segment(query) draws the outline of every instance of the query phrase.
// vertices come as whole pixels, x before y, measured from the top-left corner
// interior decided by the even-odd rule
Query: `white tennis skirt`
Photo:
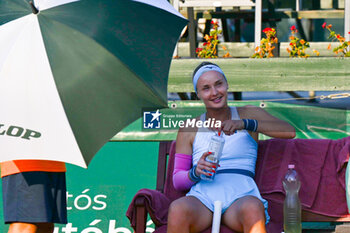
[[[214,202],[218,200],[222,202],[222,215],[237,199],[247,196],[253,196],[261,200],[265,208],[266,224],[268,223],[270,218],[267,211],[268,207],[268,202],[262,198],[255,182],[252,178],[246,175],[239,174],[233,173],[219,173],[221,174],[216,174],[213,181],[202,180],[191,187],[190,191],[185,195],[195,197],[201,201],[209,210],[214,211]]]

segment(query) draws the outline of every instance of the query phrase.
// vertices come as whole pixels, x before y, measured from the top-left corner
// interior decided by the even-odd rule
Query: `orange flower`
[[[278,38],[274,35],[276,34],[276,30],[273,28],[266,28],[262,31],[265,33],[266,37],[261,39],[260,42],[260,46],[255,48],[255,52],[252,57],[255,58],[267,58],[272,57],[272,51],[275,47],[274,48],[273,44],[278,43]]]
[[[305,40],[301,39],[300,42],[303,46],[305,44]]]
[[[320,52],[314,49],[313,52],[317,54],[315,55],[318,56],[320,55]]]
[[[224,50],[226,50],[228,49],[224,46],[222,46],[223,51]]]
[[[331,29],[332,25],[330,24],[326,26],[329,32],[329,36],[328,38],[333,40],[333,42],[335,38],[336,39],[341,43],[337,47],[333,49],[333,52],[337,54],[341,52],[344,57],[350,57],[350,53],[347,48],[349,42],[346,42],[345,38],[343,37],[339,34],[337,34]],[[329,44],[327,49],[330,50],[331,48],[331,44]]]
[[[228,51],[223,57],[226,58],[231,57],[231,56]]]

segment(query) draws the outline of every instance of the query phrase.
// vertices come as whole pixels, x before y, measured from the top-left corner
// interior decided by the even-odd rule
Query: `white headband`
[[[216,71],[220,73],[224,76],[225,80],[227,80],[225,76],[223,71],[222,71],[220,67],[216,66],[217,65],[207,64],[209,65],[205,65],[198,69],[194,76],[193,80],[193,84],[195,92],[197,93],[197,83],[200,77],[205,73],[209,71]]]

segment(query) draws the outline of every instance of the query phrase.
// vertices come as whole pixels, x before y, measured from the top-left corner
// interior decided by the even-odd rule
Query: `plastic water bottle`
[[[218,164],[221,156],[225,141],[223,137],[223,132],[222,134],[219,130],[218,135],[216,134],[212,136],[209,144],[208,151],[212,153],[206,157],[206,161],[210,162],[214,164]],[[212,176],[208,176],[201,174],[201,179],[204,180],[212,181],[214,179],[215,173],[210,171],[204,170],[206,172],[212,174]]]
[[[294,165],[290,164],[288,167],[288,171],[283,181],[283,185],[286,195],[284,202],[283,212],[284,216],[284,233],[302,233],[301,220],[301,204],[299,198],[298,193],[300,189],[300,181]]]

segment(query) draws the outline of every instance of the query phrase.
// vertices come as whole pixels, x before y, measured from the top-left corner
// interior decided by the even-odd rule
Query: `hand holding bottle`
[[[216,166],[216,167],[212,167],[216,169],[218,165],[222,152],[224,145],[225,141],[223,137],[223,133],[219,130],[218,134],[213,135],[209,143],[208,152],[209,154],[205,157],[205,161],[210,163],[213,165],[211,166]],[[210,181],[214,180],[215,170],[211,169],[212,170],[204,170],[205,173],[210,173],[210,175],[202,174],[200,176],[202,180],[206,180]]]
[[[211,152],[204,152],[197,164],[196,171],[196,175],[200,176],[204,175],[205,176],[212,176],[213,172],[214,174],[216,170],[219,165],[217,163],[213,163],[206,160],[206,158],[212,154]]]

